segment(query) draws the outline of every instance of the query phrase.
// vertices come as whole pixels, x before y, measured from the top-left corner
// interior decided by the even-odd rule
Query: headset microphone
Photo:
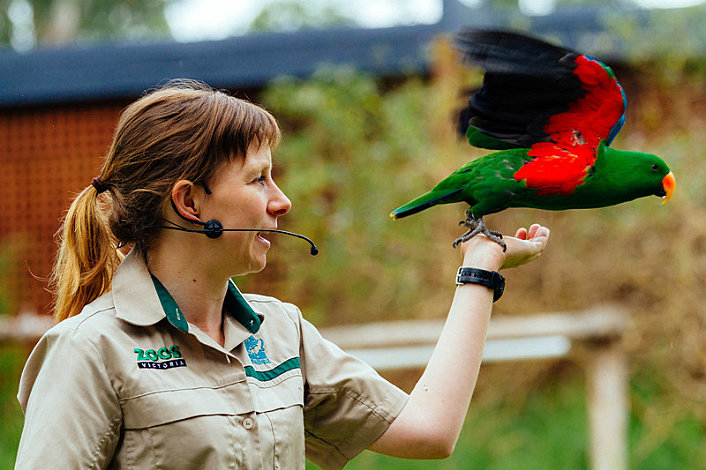
[[[305,240],[310,244],[310,254],[314,256],[318,254],[318,249],[311,239],[303,235],[278,229],[265,229],[223,228],[219,220],[210,220],[206,222],[196,220],[186,219],[190,222],[203,226],[203,229],[190,229],[179,225],[173,222],[166,220],[170,225],[152,225],[144,227],[143,229],[152,228],[160,228],[195,233],[202,233],[212,239],[220,237],[223,232],[230,231],[270,232],[285,234]],[[177,215],[181,215],[177,210]]]

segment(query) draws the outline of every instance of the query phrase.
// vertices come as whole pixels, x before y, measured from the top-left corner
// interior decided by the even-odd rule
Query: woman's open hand
[[[550,233],[549,229],[538,224],[533,224],[528,229],[519,227],[514,237],[504,236],[503,240],[508,244],[505,253],[499,244],[482,235],[477,235],[461,245],[461,251],[464,257],[463,265],[485,269],[496,270],[519,266],[530,262],[538,258],[542,253],[547,243]]]

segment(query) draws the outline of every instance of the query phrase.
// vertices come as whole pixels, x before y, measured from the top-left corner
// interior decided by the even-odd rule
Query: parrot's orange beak
[[[676,185],[676,181],[674,176],[671,171],[662,179],[662,184],[665,194],[664,200],[661,204],[665,204],[672,196],[675,190]]]

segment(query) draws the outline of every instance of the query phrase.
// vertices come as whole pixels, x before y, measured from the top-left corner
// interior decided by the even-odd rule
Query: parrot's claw
[[[459,226],[463,225],[470,228],[470,230],[475,230],[476,227],[478,227],[479,223],[483,223],[481,218],[476,219],[473,215],[470,208],[465,211],[466,219],[459,222]]]
[[[481,233],[491,240],[497,243],[506,251],[507,246],[503,239],[502,233],[488,229],[487,227],[481,218],[476,219],[470,216],[465,221],[461,221],[458,225],[464,225],[470,229],[452,243],[455,249],[459,244],[469,240],[475,236]]]

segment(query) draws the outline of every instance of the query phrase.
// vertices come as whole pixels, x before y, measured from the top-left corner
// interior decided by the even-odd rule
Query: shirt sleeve
[[[102,354],[91,341],[72,328],[59,324],[49,331],[39,342],[31,354],[22,373],[18,398],[25,416],[25,422],[18,450],[15,469],[56,468],[74,468],[93,469],[106,468],[111,460],[119,440],[122,418],[118,399],[110,380]]]
[[[387,429],[400,412],[408,400],[407,394],[383,378],[367,364],[343,351],[332,343],[324,339],[316,329],[300,315],[301,340],[300,354],[305,383],[304,414],[306,453],[307,458],[324,469],[340,469],[350,460],[377,440]]]

